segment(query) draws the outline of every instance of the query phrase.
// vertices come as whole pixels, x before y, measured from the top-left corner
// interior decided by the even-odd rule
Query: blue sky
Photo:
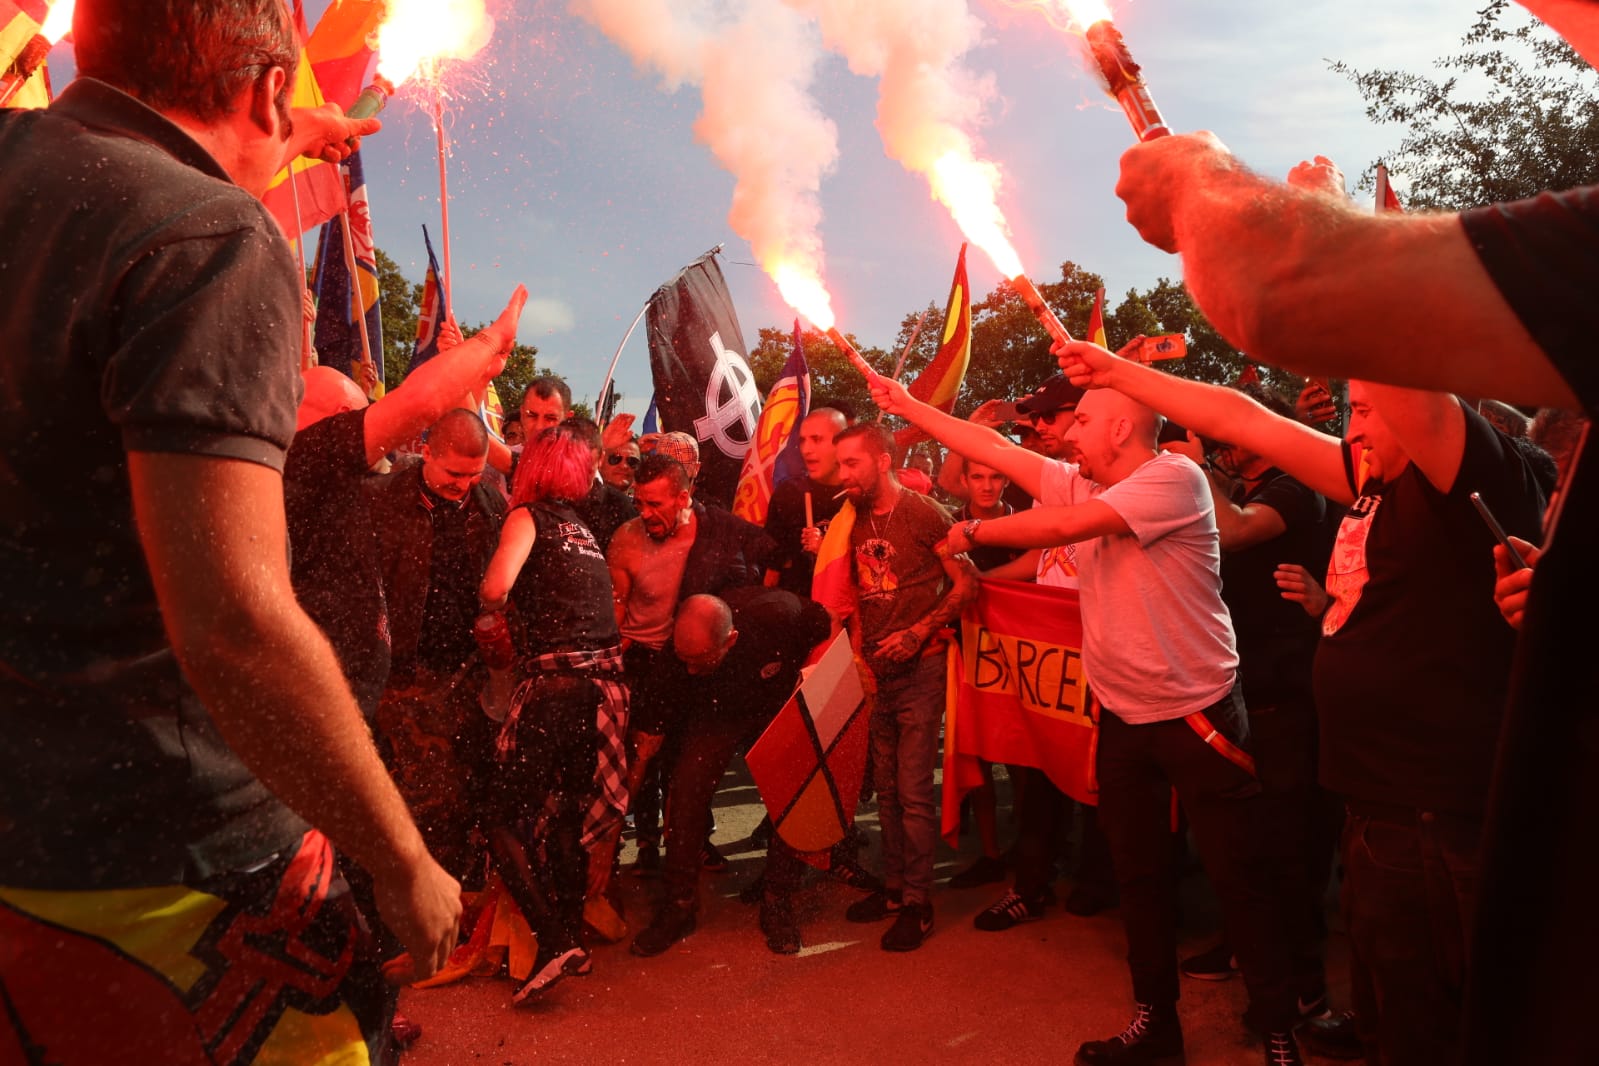
[[[456,312],[468,324],[492,319],[517,281],[533,294],[520,339],[538,345],[541,364],[568,377],[578,397],[597,394],[612,352],[645,299],[680,267],[718,242],[748,345],[762,326],[785,326],[793,317],[725,220],[733,182],[691,132],[701,101],[692,87],[669,93],[560,0],[488,0],[498,24],[487,49],[458,76],[450,120],[455,146],[449,173]],[[1326,153],[1353,177],[1399,142],[1401,131],[1372,126],[1352,85],[1327,69],[1326,60],[1417,69],[1452,51],[1474,18],[1475,2],[1367,0],[1112,0],[1113,10],[1167,120],[1177,129],[1211,128],[1254,168],[1279,176],[1301,158]],[[1113,303],[1125,290],[1178,274],[1178,262],[1138,241],[1114,195],[1118,156],[1131,142],[1127,122],[1086,73],[1073,46],[1034,17],[991,0],[970,0],[986,29],[983,45],[967,57],[972,70],[993,75],[998,93],[980,137],[987,155],[1005,168],[1001,202],[1029,273],[1048,281],[1068,258],[1104,275]],[[960,236],[942,208],[929,199],[924,182],[884,156],[873,122],[876,86],[831,58],[820,69],[814,94],[838,128],[840,162],[821,190],[829,282],[841,326],[868,344],[891,344],[903,313],[944,299]],[[415,281],[422,275],[421,222],[437,235],[438,181],[434,138],[427,112],[403,94],[385,112],[386,130],[367,141],[366,162],[377,241]],[[623,410],[642,412],[651,392],[642,327],[624,350],[618,374]],[[995,286],[997,273],[974,250],[971,282],[979,295]],[[307,0],[313,21],[326,3]]]

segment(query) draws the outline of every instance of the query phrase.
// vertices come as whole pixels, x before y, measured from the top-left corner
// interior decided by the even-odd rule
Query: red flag
[[[1097,803],[1098,790],[1094,767],[1098,729],[1088,709],[1088,690],[1081,657],[1082,630],[1077,591],[1022,582],[984,579],[977,602],[962,617],[961,653],[951,671],[944,767],[943,836],[953,844],[958,838],[962,795],[981,782],[978,759],[1039,768],[1066,794],[1084,803]]]
[[[1374,203],[1375,213],[1400,212],[1404,210],[1401,202],[1391,186],[1387,169],[1384,164],[1379,163],[1376,167],[1376,191]]]
[[[364,86],[375,53],[369,44],[386,11],[384,0],[332,0],[306,44],[306,53],[325,98],[348,110]]]
[[[321,161],[301,157],[274,176],[262,200],[287,236],[297,242],[305,231],[324,224],[347,206],[344,185],[338,166]],[[292,107],[318,107],[325,102],[306,50],[306,24],[301,0],[294,0],[293,14],[301,51],[291,102]]]

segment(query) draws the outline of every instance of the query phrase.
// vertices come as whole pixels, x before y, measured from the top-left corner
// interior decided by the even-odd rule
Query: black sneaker
[[[724,872],[728,866],[728,859],[708,840],[703,844],[701,856],[701,865],[704,870],[714,873]]]
[[[1318,1057],[1346,1060],[1356,1060],[1364,1058],[1364,1050],[1359,1037],[1352,1012],[1346,1010],[1336,1012],[1324,1009],[1320,1013],[1307,1016],[1296,1033],[1303,1046]]]
[[[879,944],[884,951],[907,952],[918,949],[931,934],[933,927],[933,911],[930,903],[924,902],[902,904],[894,924],[883,935]]]
[[[1266,1034],[1264,1041],[1264,1066],[1304,1066],[1304,1062],[1293,1034],[1289,1032],[1275,1032]]]
[[[1044,916],[1045,906],[1041,899],[1027,900],[1012,890],[976,916],[973,924],[979,931],[1003,931],[1023,923],[1039,920]]]
[[[1195,979],[1218,982],[1228,980],[1239,975],[1241,971],[1229,945],[1224,942],[1211,949],[1188,958],[1181,961],[1179,968],[1183,975]]]
[[[1105,1040],[1090,1041],[1081,1045],[1074,1059],[1075,1066],[1182,1066],[1185,1060],[1182,1032],[1174,1006],[1158,1009],[1151,1005],[1139,1003],[1133,1018],[1122,1033]]]
[[[877,922],[889,917],[896,916],[903,908],[900,890],[883,889],[858,900],[847,908],[845,916],[848,921],[863,924]]]
[[[642,957],[654,957],[668,950],[671,946],[694,932],[697,922],[695,907],[691,904],[668,903],[662,904],[651,923],[635,937],[630,946],[631,954]]]
[[[1006,865],[1002,859],[985,855],[977,858],[969,867],[951,876],[948,881],[948,887],[952,889],[963,889],[976,887],[987,884],[1003,882],[1007,876]]]
[[[759,924],[769,950],[777,954],[788,955],[798,954],[802,948],[801,934],[795,920],[792,907],[788,901],[770,898],[762,900],[759,917]]]
[[[841,859],[834,857],[827,872],[830,877],[851,888],[868,893],[882,892],[885,886],[881,880],[852,859]]]
[[[587,974],[592,969],[592,962],[587,951],[581,947],[571,947],[547,952],[541,951],[535,961],[532,976],[513,997],[513,1004],[520,1005],[540,998],[563,979],[568,976]]]

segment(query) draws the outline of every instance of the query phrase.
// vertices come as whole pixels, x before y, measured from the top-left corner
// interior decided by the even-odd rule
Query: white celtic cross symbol
[[[708,379],[704,405],[706,414],[694,421],[695,434],[700,441],[713,441],[722,453],[733,458],[742,458],[747,450],[755,428],[760,406],[760,397],[748,365],[739,353],[725,347],[718,332],[708,339],[717,361]]]

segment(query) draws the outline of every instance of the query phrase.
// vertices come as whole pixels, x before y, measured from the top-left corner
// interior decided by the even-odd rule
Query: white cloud
[[[576,316],[572,307],[562,299],[544,297],[530,299],[526,305],[520,323],[520,331],[530,334],[552,334],[572,331],[576,326]]]

